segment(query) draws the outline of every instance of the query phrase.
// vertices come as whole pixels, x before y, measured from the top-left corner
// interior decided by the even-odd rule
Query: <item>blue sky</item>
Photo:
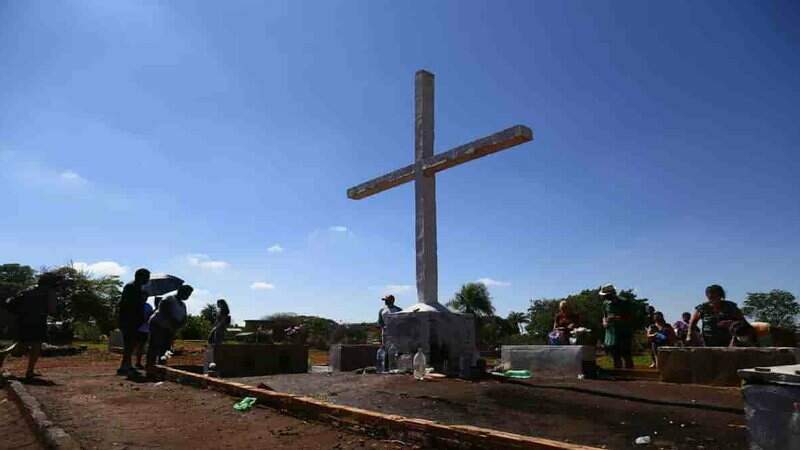
[[[0,260],[40,266],[77,262],[99,273],[120,273],[126,281],[139,266],[182,276],[197,288],[192,310],[222,295],[229,299],[235,321],[281,311],[316,314],[347,321],[374,320],[382,293],[395,292],[401,306],[414,303],[413,189],[409,184],[358,202],[346,199],[346,188],[410,163],[413,157],[413,76],[421,67],[436,73],[436,152],[520,123],[534,129],[534,142],[438,174],[439,290],[443,303],[465,282],[487,278],[499,313],[525,309],[531,298],[557,297],[610,281],[649,298],[672,318],[703,300],[703,288],[714,281],[728,288],[730,299],[742,301],[746,292],[783,288],[800,295],[800,155],[800,85],[800,9],[795,2],[470,2],[212,2],[0,2]]]

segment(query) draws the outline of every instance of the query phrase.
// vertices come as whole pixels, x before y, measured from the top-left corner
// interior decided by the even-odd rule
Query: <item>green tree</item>
[[[34,285],[36,281],[35,272],[30,266],[12,263],[0,265],[0,302],[15,295],[23,290],[28,288]]]
[[[555,316],[557,314],[559,301],[558,299],[539,299],[537,300],[531,300],[528,310],[528,315],[530,319],[526,327],[528,334],[539,339],[544,342],[548,333],[552,330]]]
[[[800,312],[800,307],[793,294],[787,291],[775,289],[767,293],[748,293],[747,298],[743,305],[742,312],[747,316],[763,322],[767,322],[774,326],[792,329],[796,327],[796,318]]]
[[[177,336],[178,339],[193,340],[202,340],[207,339],[213,326],[200,315],[192,315],[188,315],[186,324],[178,331]]]
[[[217,305],[209,303],[204,306],[200,313],[200,316],[209,323],[214,324],[216,320],[217,314]]]
[[[446,305],[460,312],[465,313],[472,314],[477,318],[493,316],[495,309],[492,304],[490,295],[486,286],[482,283],[466,283],[462,287]]]
[[[60,285],[58,289],[59,302],[55,319],[60,320],[69,320],[81,322],[87,322],[94,321],[103,334],[108,334],[116,325],[116,311],[121,292],[122,282],[115,276],[92,277],[89,273],[78,270],[70,266],[65,266],[50,271],[61,276],[66,282]]]

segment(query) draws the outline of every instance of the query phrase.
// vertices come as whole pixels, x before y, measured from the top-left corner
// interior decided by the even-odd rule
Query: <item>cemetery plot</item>
[[[303,374],[240,378],[230,380],[256,386],[263,382],[277,391],[305,395],[319,400],[385,413],[433,420],[446,424],[464,424],[577,444],[611,448],[634,448],[634,439],[647,434],[662,448],[695,449],[699,447],[747,449],[747,442],[744,414],[739,413],[653,404],[572,391],[560,387],[578,386],[600,390],[622,397],[626,396],[690,401],[741,410],[741,396],[737,389],[671,385],[655,382],[614,382],[590,380],[523,386],[492,381],[470,382],[454,379],[418,382],[406,375],[362,375],[350,373]]]

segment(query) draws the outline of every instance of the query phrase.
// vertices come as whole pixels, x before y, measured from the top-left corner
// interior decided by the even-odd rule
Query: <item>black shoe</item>
[[[124,368],[120,368],[116,370],[116,375],[121,376],[126,376],[130,373],[128,372],[132,369]]]

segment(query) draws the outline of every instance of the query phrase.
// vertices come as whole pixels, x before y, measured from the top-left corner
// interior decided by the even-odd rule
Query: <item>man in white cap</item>
[[[614,367],[618,369],[623,367],[623,362],[626,369],[633,369],[632,349],[633,329],[632,325],[633,317],[632,306],[629,301],[619,298],[615,288],[612,284],[606,284],[600,288],[599,293],[600,297],[603,301],[603,325],[605,329],[604,345],[607,352],[611,353],[614,363]]]
[[[385,315],[392,313],[400,312],[402,309],[394,305],[395,300],[394,296],[390,294],[383,297],[382,300],[385,304],[385,305],[379,312],[378,324],[381,329],[382,337],[381,341],[383,342],[383,334],[385,327]]]

